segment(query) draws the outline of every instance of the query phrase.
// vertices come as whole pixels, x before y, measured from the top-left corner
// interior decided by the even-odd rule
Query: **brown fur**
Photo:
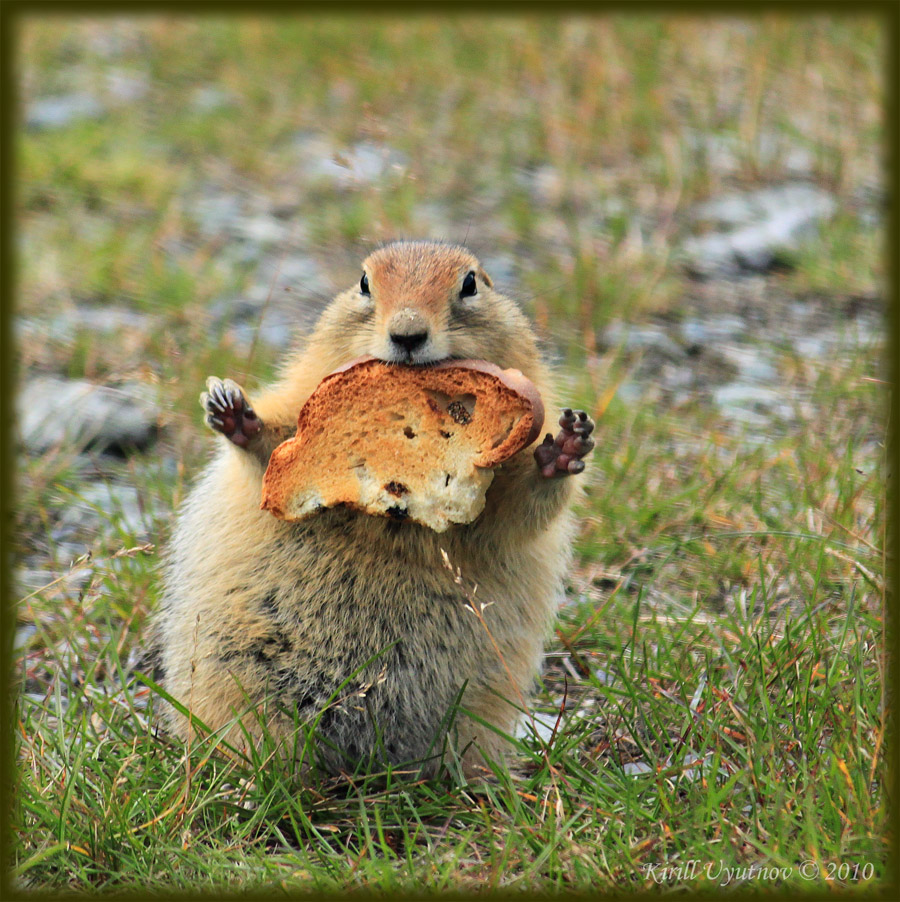
[[[273,447],[294,432],[299,409],[325,375],[350,359],[367,353],[390,360],[389,330],[396,327],[398,312],[427,327],[429,338],[424,353],[434,358],[479,358],[522,370],[538,387],[551,415],[557,400],[528,321],[513,302],[494,291],[476,258],[461,247],[406,241],[377,250],[363,263],[371,288],[371,301],[355,287],[338,295],[322,315],[304,350],[290,360],[279,382],[251,402],[265,427],[249,450],[225,442],[181,509],[169,552],[163,603],[157,621],[165,688],[208,725],[240,743],[239,716],[251,735],[258,736],[260,715],[276,736],[287,736],[296,718],[305,723],[329,705],[319,724],[321,760],[329,771],[351,769],[358,760],[408,762],[441,748],[440,723],[465,685],[462,705],[505,732],[511,730],[536,673],[569,556],[571,524],[569,509],[578,478],[541,478],[530,446],[498,468],[483,513],[471,524],[439,534],[413,523],[395,523],[338,507],[300,523],[284,523],[259,507],[263,468]],[[461,715],[449,739],[469,772],[480,762],[479,750],[495,757],[505,745],[495,732]],[[442,548],[476,594],[488,630],[467,607],[466,595],[442,563]],[[478,296],[460,300],[460,284],[469,270],[478,273]],[[185,717],[169,710],[170,725],[183,737],[190,733]]]

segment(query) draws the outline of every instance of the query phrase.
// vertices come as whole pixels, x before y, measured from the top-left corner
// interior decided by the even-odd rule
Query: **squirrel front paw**
[[[248,402],[239,385],[230,379],[223,380],[212,376],[207,379],[207,390],[200,395],[200,402],[206,413],[206,422],[211,428],[220,433],[238,447],[246,448],[250,442],[262,429],[262,423]]]
[[[534,456],[542,475],[547,478],[563,475],[572,475],[582,472],[585,466],[583,458],[594,448],[594,441],[589,437],[595,425],[586,412],[565,408],[559,420],[560,431],[554,440],[552,433],[547,433],[545,440],[534,450]]]

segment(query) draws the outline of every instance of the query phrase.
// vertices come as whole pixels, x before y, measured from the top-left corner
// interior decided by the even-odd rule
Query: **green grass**
[[[60,581],[19,592],[18,624],[33,627],[16,657],[16,784],[12,817],[14,885],[30,890],[437,888],[441,889],[709,887],[722,869],[787,868],[788,877],[746,879],[752,887],[872,887],[887,879],[885,639],[886,580],[885,393],[878,346],[812,361],[778,350],[779,383],[801,400],[791,419],[743,432],[698,398],[677,405],[647,397],[626,401],[612,390],[636,371],[634,360],[597,344],[598,330],[613,319],[681,314],[692,288],[670,257],[692,204],[726,189],[787,178],[783,160],[762,152],[764,135],[788,136],[813,158],[811,178],[835,192],[843,213],[796,252],[790,272],[766,277],[767,299],[817,300],[838,312],[850,297],[881,303],[880,227],[866,222],[854,199],[879,180],[882,36],[874,20],[770,17],[735,23],[619,16],[542,22],[517,18],[232,20],[25,20],[20,37],[21,78],[25,100],[92,86],[106,92],[109,66],[148,76],[145,100],[111,105],[108,116],[50,132],[19,131],[20,314],[38,319],[78,305],[119,306],[154,315],[153,325],[106,339],[84,330],[56,339],[25,338],[18,349],[22,373],[49,372],[114,384],[130,377],[159,386],[164,430],[154,448],[121,461],[95,460],[106,478],[139,488],[149,532],[135,535],[110,511],[61,543],[55,528],[89,477],[72,448],[20,459],[16,551],[24,566],[44,568]],[[249,214],[281,205],[294,237],[269,250],[277,258],[308,253],[337,284],[351,283],[367,246],[395,235],[441,234],[516,262],[516,281],[500,287],[521,298],[563,365],[573,401],[594,411],[599,426],[564,607],[533,709],[557,728],[551,741],[518,739],[516,756],[485,785],[404,781],[381,773],[302,786],[292,762],[241,758],[209,736],[188,749],[153,726],[159,693],[125,672],[159,592],[159,560],[176,508],[209,452],[196,399],[208,373],[229,374],[252,389],[274,372],[278,355],[258,344],[252,358],[209,328],[208,307],[253,285],[255,262],[237,260],[238,238],[201,229],[198,201],[207,194],[236,196]],[[347,191],[297,178],[296,134],[320,131],[340,153],[362,140],[390,146],[409,160],[405,174]],[[689,144],[694,132],[737,139],[742,152],[728,177]],[[551,165],[559,180],[540,196],[521,178],[524,167]],[[191,98],[210,85],[225,92],[227,105],[200,110]],[[122,44],[111,64],[95,43],[111,34]]]
[[[546,755],[538,743],[521,743],[513,773],[483,787],[381,784],[375,776],[303,789],[288,767],[237,759],[209,743],[190,750],[147,727],[154,698],[140,682],[117,690],[125,653],[156,593],[153,550],[90,562],[91,580],[76,594],[57,586],[23,603],[21,616],[39,626],[21,666],[34,694],[19,702],[21,777],[14,823],[22,834],[17,876],[24,887],[199,887],[222,884],[247,887],[272,881],[303,888],[533,886],[564,887],[648,886],[660,868],[698,859],[718,868],[793,867],[793,886],[824,886],[829,867],[872,864],[871,883],[885,877],[883,561],[884,502],[879,451],[847,453],[861,439],[859,418],[845,418],[845,430],[816,435],[813,423],[801,424],[812,440],[801,454],[791,439],[752,451],[701,422],[709,439],[677,452],[670,445],[686,433],[683,421],[622,409],[605,415],[578,547],[579,562],[536,706],[553,722],[565,697],[561,726]],[[818,405],[831,401],[849,386],[827,382],[814,393]],[[646,761],[653,770],[635,777],[622,770],[630,760]],[[683,775],[697,757],[709,768],[702,778]],[[800,862],[815,861],[815,879],[797,877]],[[611,687],[592,675],[597,669],[616,675]],[[118,535],[106,548],[141,544]],[[147,491],[163,493],[146,470]]]
[[[47,591],[23,608],[54,599],[54,618],[44,615],[23,669],[38,681],[43,699],[21,700],[19,712],[21,779],[15,820],[23,831],[18,873],[23,886],[200,887],[220,882],[245,887],[270,881],[301,887],[641,886],[653,879],[648,869],[700,858],[719,867],[796,867],[814,860],[820,876],[794,885],[823,885],[828,866],[872,863],[872,881],[884,879],[883,714],[883,573],[877,534],[859,533],[858,508],[839,492],[810,525],[795,459],[780,454],[740,454],[724,469],[703,451],[689,460],[669,456],[648,427],[639,444],[656,450],[622,449],[602,471],[610,520],[585,516],[575,597],[564,611],[537,705],[554,722],[561,698],[567,702],[560,728],[546,755],[537,743],[521,745],[514,773],[483,787],[381,784],[373,777],[302,789],[289,768],[238,759],[205,743],[190,751],[148,727],[147,688],[112,689],[135,618],[141,619],[153,594],[152,553],[93,562],[91,582],[79,595]],[[651,497],[634,497],[626,469],[648,482],[652,471],[696,466],[696,481],[672,499],[667,479]],[[795,498],[770,530],[753,523],[756,498],[744,488],[750,473],[763,481],[763,497]],[[855,498],[875,496],[878,469],[853,489],[853,461],[844,456],[834,471]],[[645,760],[653,770],[635,777],[622,772],[628,760]],[[702,778],[684,776],[696,757],[709,769]],[[716,522],[717,498],[736,522]],[[616,676],[610,687],[591,675],[598,668]],[[604,441],[613,438],[616,419],[603,426]],[[706,480],[715,473],[722,485],[711,494]]]

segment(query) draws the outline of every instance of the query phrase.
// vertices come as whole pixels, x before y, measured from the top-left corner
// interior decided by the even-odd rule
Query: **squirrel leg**
[[[221,379],[212,376],[207,379],[207,390],[200,395],[200,404],[206,412],[206,422],[215,431],[221,434],[234,445],[256,458],[262,466],[266,466],[274,448],[288,437],[291,430],[269,425],[260,418],[250,404],[240,386],[231,379]]]
[[[585,466],[583,459],[594,447],[594,441],[589,437],[595,426],[593,421],[585,411],[565,408],[559,420],[559,424],[562,428],[554,440],[552,433],[547,433],[545,440],[534,450],[534,456],[542,476],[548,478],[577,474],[583,471]]]
[[[524,450],[500,466],[495,472],[495,478],[488,491],[485,510],[480,522],[479,533],[490,534],[495,527],[504,535],[510,522],[518,522],[525,533],[535,534],[544,530],[564,508],[575,486],[572,476],[582,472],[585,467],[584,458],[595,446],[590,436],[595,424],[585,412],[566,408],[559,420],[561,429],[556,438],[549,434],[540,445]]]

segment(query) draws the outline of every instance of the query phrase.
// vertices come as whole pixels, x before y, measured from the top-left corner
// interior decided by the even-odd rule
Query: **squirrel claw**
[[[534,449],[534,456],[543,478],[580,474],[586,466],[582,459],[594,448],[594,442],[590,435],[594,428],[594,422],[585,411],[574,411],[570,408],[564,408],[558,424],[562,427],[555,440],[551,433],[547,433],[543,441]]]
[[[212,376],[207,379],[207,391],[201,393],[200,402],[207,414],[206,422],[213,430],[220,433],[237,446],[243,448],[247,447],[252,439],[262,428],[262,423],[248,402],[239,385],[230,379],[223,380]]]

